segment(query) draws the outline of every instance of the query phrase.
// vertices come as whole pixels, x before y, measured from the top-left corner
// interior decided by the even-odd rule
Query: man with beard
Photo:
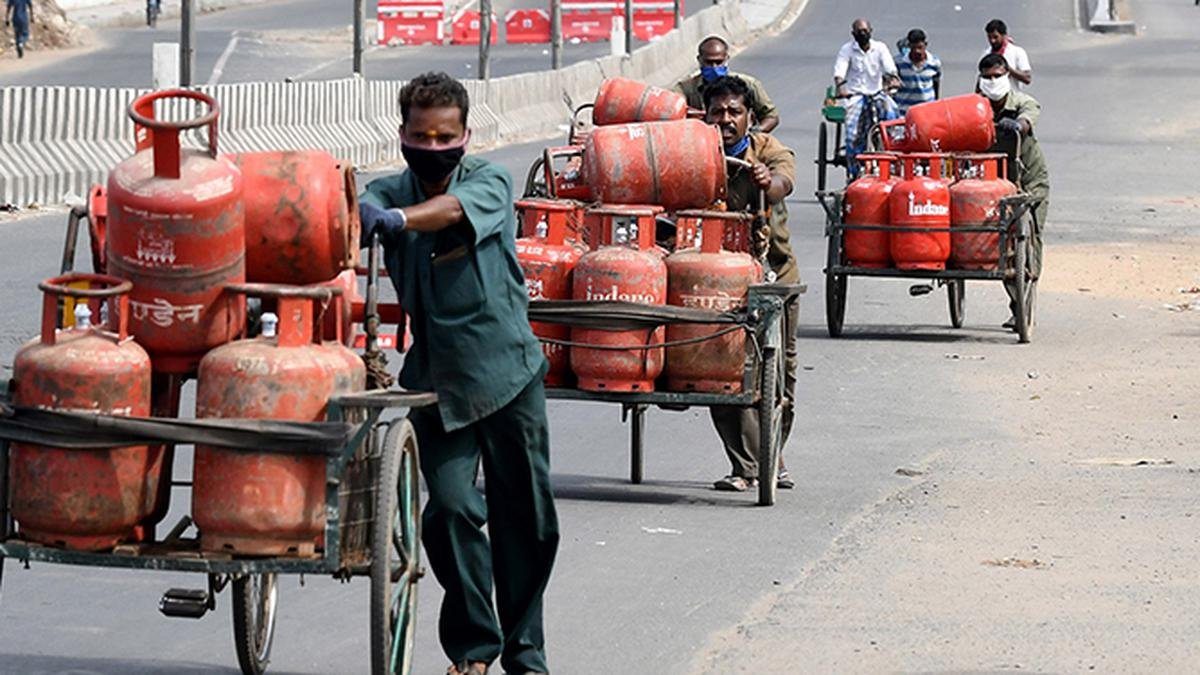
[[[778,111],[760,81],[750,76],[729,71],[728,64],[728,44],[725,39],[717,35],[710,35],[699,42],[697,60],[701,69],[675,85],[674,90],[686,97],[688,107],[695,109],[704,109],[704,91],[707,86],[719,78],[729,75],[733,75],[743,80],[751,90],[755,102],[752,110],[756,125],[762,132],[770,132],[778,126],[780,120]]]
[[[794,190],[795,154],[771,134],[749,131],[751,111],[755,104],[752,89],[739,77],[727,76],[718,79],[706,86],[704,93],[706,120],[720,129],[726,155],[750,162],[751,168],[731,167],[727,183],[727,207],[729,211],[756,211],[759,206],[759,194],[764,191],[770,212],[767,263],[778,283],[800,283],[799,271],[791,247],[785,198]],[[732,466],[731,473],[713,484],[717,490],[743,491],[756,486],[758,473],[759,422],[757,410],[735,407],[719,406],[711,408],[711,416]],[[794,394],[797,362],[796,335],[798,320],[798,304],[793,302],[786,310],[784,318],[785,367],[782,428],[780,442],[781,453],[790,432],[794,418]],[[776,486],[786,489],[794,488],[794,482],[784,467],[782,457]]]
[[[400,301],[411,320],[413,344],[404,361],[400,379],[404,388],[437,392],[438,404],[409,412],[419,441],[421,469],[430,495],[423,514],[423,541],[432,569],[445,591],[439,622],[439,637],[450,662],[449,675],[483,675],[498,656],[506,673],[547,673],[543,627],[543,597],[560,537],[549,479],[549,444],[542,379],[548,366],[527,319],[528,297],[515,255],[515,226],[511,176],[501,167],[464,153],[468,142],[468,95],[462,84],[442,72],[416,76],[400,90],[401,148],[409,169],[371,181],[359,201],[365,242],[377,233],[384,244],[386,265]],[[481,459],[486,483],[486,501],[475,488],[476,468]]]

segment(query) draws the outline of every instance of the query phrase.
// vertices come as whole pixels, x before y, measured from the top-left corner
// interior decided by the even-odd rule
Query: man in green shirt
[[[756,79],[748,75],[730,72],[728,68],[728,44],[725,39],[717,35],[710,35],[702,40],[699,45],[697,59],[701,69],[675,85],[674,90],[686,97],[689,108],[701,110],[705,108],[704,91],[708,84],[728,75],[734,75],[743,80],[752,91],[752,98],[756,101],[752,110],[757,127],[764,132],[770,132],[779,125],[779,114],[762,84]]]
[[[1042,269],[1043,233],[1048,212],[1050,187],[1046,162],[1034,133],[1041,111],[1041,104],[1028,94],[1012,89],[1008,65],[1004,56],[998,53],[988,53],[979,62],[979,89],[990,101],[997,130],[996,141],[990,152],[1003,152],[1009,155],[1009,178],[1036,200],[1032,215],[1033,244],[1029,262],[1033,277],[1039,277]],[[1016,288],[1014,282],[1006,281],[1005,285],[1011,300],[1010,307],[1014,316],[1016,312]],[[1003,326],[1015,329],[1015,319],[1011,317]],[[1020,138],[1020,156],[1016,157],[1016,140]]]
[[[785,199],[794,189],[795,153],[771,134],[749,131],[750,111],[755,105],[753,90],[740,76],[727,76],[715,80],[705,89],[706,120],[721,130],[725,154],[749,162],[752,168],[731,167],[727,182],[726,202],[729,211],[756,211],[759,207],[759,195],[764,191],[770,212],[767,263],[777,283],[800,283],[799,270],[791,248]],[[731,464],[731,473],[713,484],[717,490],[744,491],[756,485],[758,472],[759,422],[756,409],[727,406],[716,406],[711,409],[711,416]],[[798,323],[798,304],[794,302],[786,309],[784,320],[785,371],[783,396],[784,402],[780,447],[785,445],[793,423],[797,358],[796,335]],[[777,486],[785,489],[794,487],[794,482],[783,465],[781,457],[781,469],[777,478]]]
[[[408,170],[371,181],[359,201],[365,243],[377,232],[384,244],[386,266],[402,306],[411,320],[412,343],[399,378],[406,389],[436,391],[438,405],[410,412],[419,442],[421,467],[430,495],[423,514],[423,541],[434,573],[445,591],[439,622],[440,643],[452,663],[449,674],[483,674],[498,656],[506,673],[546,673],[542,600],[560,538],[549,477],[549,445],[542,378],[548,366],[527,319],[527,294],[516,256],[511,176],[502,168],[477,157],[463,156],[468,142],[468,95],[462,84],[442,72],[415,77],[400,90],[401,146]],[[486,500],[474,487],[477,463],[481,460],[486,483]],[[482,531],[486,522],[492,541]]]

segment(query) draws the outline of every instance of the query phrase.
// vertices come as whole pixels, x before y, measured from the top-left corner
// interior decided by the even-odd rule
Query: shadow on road
[[[754,506],[756,502],[755,493],[718,493],[707,483],[672,481],[645,481],[639,485],[634,485],[625,480],[613,478],[572,474],[555,474],[551,475],[555,499],[594,502],[614,502],[662,505],[673,504],[737,507]]]
[[[178,675],[208,675],[241,673],[236,667],[162,660],[152,660],[100,658],[86,658],[28,654],[2,654],[3,672],[22,673],[28,675],[56,673],[69,673],[73,675],[111,674],[116,675],[155,675],[168,672]],[[282,671],[270,671],[275,675],[288,675]]]
[[[976,327],[964,328],[962,332],[946,333],[946,327],[934,325],[901,326],[889,324],[887,325],[858,325],[845,328],[843,334],[834,340],[861,342],[916,342],[950,344],[994,344],[1017,343],[1017,336],[1011,330],[1000,328],[984,328]],[[801,327],[796,334],[799,340],[831,340],[826,329],[822,327]]]

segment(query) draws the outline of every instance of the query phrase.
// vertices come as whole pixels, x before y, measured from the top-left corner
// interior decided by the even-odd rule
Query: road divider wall
[[[134,152],[134,127],[127,114],[130,103],[148,89],[86,87],[7,87],[0,90],[0,204],[55,204],[85,195],[92,184],[105,182],[110,169]],[[218,100],[221,112],[218,137],[221,152],[303,149],[322,149],[362,167],[400,160],[398,132],[400,117],[397,96],[403,81],[367,81],[358,78],[332,81],[262,82],[198,87]],[[713,32],[728,36],[735,44],[755,32],[748,26],[736,2],[726,2],[695,14],[678,29],[631,54],[586,61],[555,71],[526,73],[483,81],[465,81],[471,101],[470,120],[473,149],[480,150],[504,144],[565,133],[572,107],[590,101],[605,77],[622,76],[667,86],[695,66],[695,46],[702,37]],[[182,109],[169,113],[169,119],[181,119]],[[190,142],[198,145],[200,134],[192,134]]]

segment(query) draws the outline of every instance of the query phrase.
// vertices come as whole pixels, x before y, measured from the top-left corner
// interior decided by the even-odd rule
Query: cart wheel
[[[631,413],[631,452],[630,483],[639,484],[643,483],[644,467],[644,453],[645,407],[640,405],[633,405]]]
[[[417,582],[421,574],[419,532],[420,502],[417,445],[415,433],[409,420],[398,420],[391,423],[384,439],[377,488],[371,547],[371,608],[370,627],[372,675],[409,675],[412,666],[416,616]]]
[[[1017,243],[1014,264],[1015,274],[1016,308],[1015,327],[1018,334],[1019,342],[1023,344],[1030,342],[1033,328],[1033,309],[1036,298],[1036,282],[1031,280],[1031,276],[1027,268],[1029,264],[1029,250],[1032,246],[1032,239],[1028,237]]]
[[[544,198],[549,196],[548,189],[544,182],[543,170],[544,166],[544,158],[538,157],[531,165],[527,173],[524,190],[522,198]]]
[[[952,327],[957,329],[962,327],[964,323],[965,311],[965,280],[961,279],[948,281],[947,285],[949,308]]]
[[[763,506],[770,506],[775,503],[777,490],[777,477],[780,458],[778,443],[782,418],[778,403],[781,399],[777,391],[781,381],[779,372],[782,362],[775,347],[764,347],[762,355],[763,373],[759,406],[758,490],[758,505]]]
[[[261,675],[266,672],[269,663],[273,637],[278,596],[277,575],[273,573],[243,575],[233,581],[233,621],[235,642],[238,661],[244,675]]]
[[[848,277],[844,274],[836,274],[832,271],[841,261],[840,240],[842,235],[839,230],[832,230],[828,237],[828,244],[825,292],[827,329],[830,337],[835,338],[840,337],[843,331]]]
[[[826,123],[821,123],[819,127],[818,137],[817,166],[817,191],[825,191],[827,183],[828,151],[828,131]]]

